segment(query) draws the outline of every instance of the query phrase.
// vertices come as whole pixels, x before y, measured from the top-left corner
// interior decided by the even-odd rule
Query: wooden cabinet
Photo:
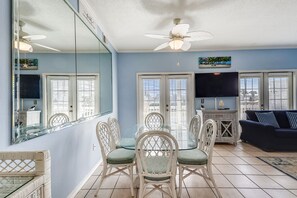
[[[216,142],[222,142],[231,143],[236,145],[237,144],[238,136],[238,123],[237,110],[203,110],[202,113],[203,122],[207,120],[208,119],[212,119],[216,121],[218,126],[218,131],[217,135]]]

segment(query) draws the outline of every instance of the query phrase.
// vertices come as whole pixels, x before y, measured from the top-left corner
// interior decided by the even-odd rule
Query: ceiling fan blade
[[[189,38],[184,38],[188,41],[193,41],[206,40],[214,38],[212,37],[214,36],[210,33],[205,31],[197,31],[193,32],[188,32],[186,36],[189,36]]]
[[[31,41],[32,40],[41,40],[46,38],[46,36],[44,35],[26,35],[21,37],[23,38]]]
[[[184,41],[184,42],[181,48],[183,51],[186,51],[190,49],[191,45],[192,44],[188,41]]]
[[[40,47],[48,49],[59,52],[60,52],[62,51],[51,47],[40,44],[36,43],[31,43],[33,44]]]
[[[167,43],[164,43],[155,48],[154,51],[160,50],[165,48],[169,46],[169,42],[165,42]]]
[[[159,39],[169,39],[169,36],[165,35],[155,34],[145,34],[146,38],[147,37]]]
[[[186,35],[189,29],[189,24],[179,24],[175,26],[174,26],[171,32],[173,35],[178,35],[182,36]]]

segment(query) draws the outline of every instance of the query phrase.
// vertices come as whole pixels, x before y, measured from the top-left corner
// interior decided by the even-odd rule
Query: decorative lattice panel
[[[35,167],[36,165],[35,161],[31,159],[27,159],[19,160],[20,159],[12,160],[4,160],[0,159],[0,172],[3,173],[11,173],[15,172],[18,173],[22,172],[26,173],[33,172],[35,171]]]
[[[164,120],[163,116],[159,113],[155,112],[148,114],[145,119],[145,126],[150,130],[154,130],[162,128],[164,125]]]
[[[97,125],[97,136],[101,149],[104,153],[104,157],[105,156],[111,151],[114,149],[113,146],[114,145],[112,139],[110,129],[108,124],[104,122],[99,122]]]
[[[109,118],[111,119],[108,119],[108,122],[111,132],[116,143],[118,143],[120,139],[120,131],[119,124],[117,120],[118,119],[113,118]]]

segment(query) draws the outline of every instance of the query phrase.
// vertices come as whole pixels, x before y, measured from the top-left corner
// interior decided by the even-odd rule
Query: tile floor
[[[271,152],[265,152],[248,144],[239,142],[237,146],[226,144],[216,144],[214,148],[213,159],[213,171],[215,180],[223,197],[228,198],[240,198],[244,197],[249,198],[264,198],[268,197],[281,198],[286,198],[297,197],[297,180],[293,179],[269,165],[256,158],[256,156],[293,156],[297,157],[297,153]],[[99,198],[127,198],[131,196],[128,177],[121,174],[109,177],[105,180],[102,185],[98,195]],[[197,175],[193,175],[184,180],[182,194],[182,198],[195,198],[199,197],[204,198],[211,198],[216,197],[213,186]],[[89,198],[93,197],[99,182],[99,176],[102,168],[100,165],[97,169],[84,185],[75,198]],[[160,192],[156,191],[147,198],[168,198]],[[134,193],[138,193],[136,189]]]

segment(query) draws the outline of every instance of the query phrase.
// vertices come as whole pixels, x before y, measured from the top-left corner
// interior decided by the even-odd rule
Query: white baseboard
[[[99,165],[100,165],[102,161],[100,160],[90,171],[83,179],[74,189],[67,197],[68,198],[74,198],[76,195],[87,181],[91,176]]]

